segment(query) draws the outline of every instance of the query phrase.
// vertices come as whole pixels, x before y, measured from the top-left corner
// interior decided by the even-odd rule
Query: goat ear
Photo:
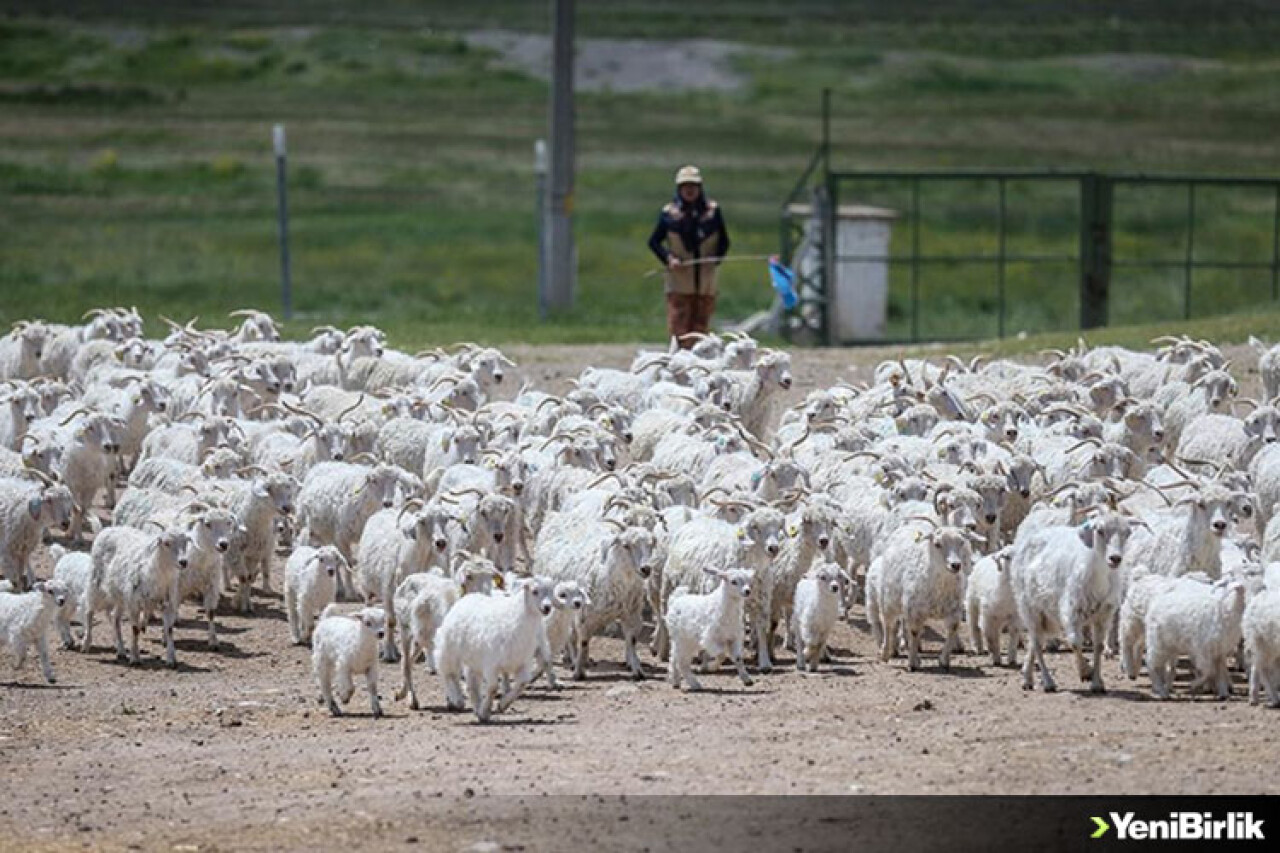
[[[38,520],[40,515],[43,504],[43,499],[38,496],[31,498],[28,502],[27,509],[33,520]]]
[[[1087,520],[1078,526],[1078,534],[1083,544],[1089,548],[1093,548],[1095,541],[1095,534],[1092,520]]]
[[[402,534],[408,539],[416,541],[418,537],[417,532],[417,524],[415,518],[414,523],[400,527]]]
[[[266,482],[262,480],[255,480],[252,487],[253,493],[256,497],[265,498],[269,496],[268,486]]]

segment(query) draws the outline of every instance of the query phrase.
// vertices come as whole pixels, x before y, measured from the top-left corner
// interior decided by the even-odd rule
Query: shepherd
[[[665,268],[664,277],[669,332],[682,348],[689,348],[697,341],[690,333],[708,333],[716,299],[718,267],[727,254],[730,244],[722,213],[718,204],[704,195],[702,175],[697,167],[688,165],[679,169],[675,177],[676,195],[662,209],[648,245]]]

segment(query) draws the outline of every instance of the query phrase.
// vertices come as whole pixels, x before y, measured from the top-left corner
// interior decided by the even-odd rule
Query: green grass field
[[[0,318],[72,319],[93,305],[131,303],[149,313],[214,318],[237,306],[279,306],[271,124],[289,127],[296,326],[368,320],[408,347],[466,338],[496,342],[651,340],[662,335],[660,287],[644,242],[678,164],[698,162],[727,212],[737,254],[763,254],[778,250],[778,207],[818,142],[818,92],[834,89],[834,163],[842,168],[1023,167],[1280,174],[1280,9],[1263,2],[1194,3],[1184,0],[1109,3],[823,0],[685,3],[584,0],[578,4],[580,37],[717,38],[786,49],[736,60],[747,84],[737,93],[581,93],[578,98],[579,170],[576,203],[580,266],[577,308],[545,323],[537,320],[532,146],[546,126],[546,86],[466,43],[461,34],[485,27],[547,31],[547,2],[257,1],[171,3],[44,1],[0,4]],[[1200,201],[1198,257],[1270,260],[1272,198],[1252,197]],[[989,274],[941,270],[922,283],[932,306],[920,331],[944,336],[993,334]],[[1007,317],[1009,333],[1069,327],[1075,320],[1073,267],[1053,271],[1009,267],[1006,285],[1020,306]],[[1184,197],[1175,192],[1135,198],[1116,210],[1132,237],[1116,251],[1181,255]],[[932,235],[938,251],[985,252],[990,214],[983,188],[960,186],[940,194]],[[1112,320],[1134,324],[1182,316],[1182,271],[1160,271],[1117,285]],[[1011,208],[1019,250],[1074,253],[1072,212],[1050,198],[1017,197]],[[1204,274],[1193,296],[1193,311],[1270,309],[1270,276]],[[769,304],[763,265],[742,263],[725,267],[721,316],[742,316]],[[908,315],[900,271],[894,274],[891,328],[901,331]]]

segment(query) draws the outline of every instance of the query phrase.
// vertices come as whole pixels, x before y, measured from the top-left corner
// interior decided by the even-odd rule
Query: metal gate
[[[797,267],[801,302],[788,318],[787,335],[797,342],[852,344],[871,340],[836,340],[830,319],[834,301],[841,297],[835,274],[842,264],[885,264],[889,299],[884,335],[877,341],[965,340],[1207,316],[1275,303],[1280,293],[1280,178],[1120,174],[1050,170],[832,171],[824,143],[782,207],[782,256]],[[850,202],[892,209],[897,215],[887,253],[880,254],[842,253],[836,244],[837,220]]]

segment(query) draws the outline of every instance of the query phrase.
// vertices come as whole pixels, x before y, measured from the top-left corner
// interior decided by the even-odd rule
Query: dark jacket
[[[677,193],[673,201],[663,207],[647,244],[665,268],[672,255],[684,261],[726,256],[730,242],[721,210],[716,202],[701,195],[693,203],[686,203]],[[666,269],[665,290],[669,293],[715,295],[717,291],[718,262],[685,265],[675,270]]]

